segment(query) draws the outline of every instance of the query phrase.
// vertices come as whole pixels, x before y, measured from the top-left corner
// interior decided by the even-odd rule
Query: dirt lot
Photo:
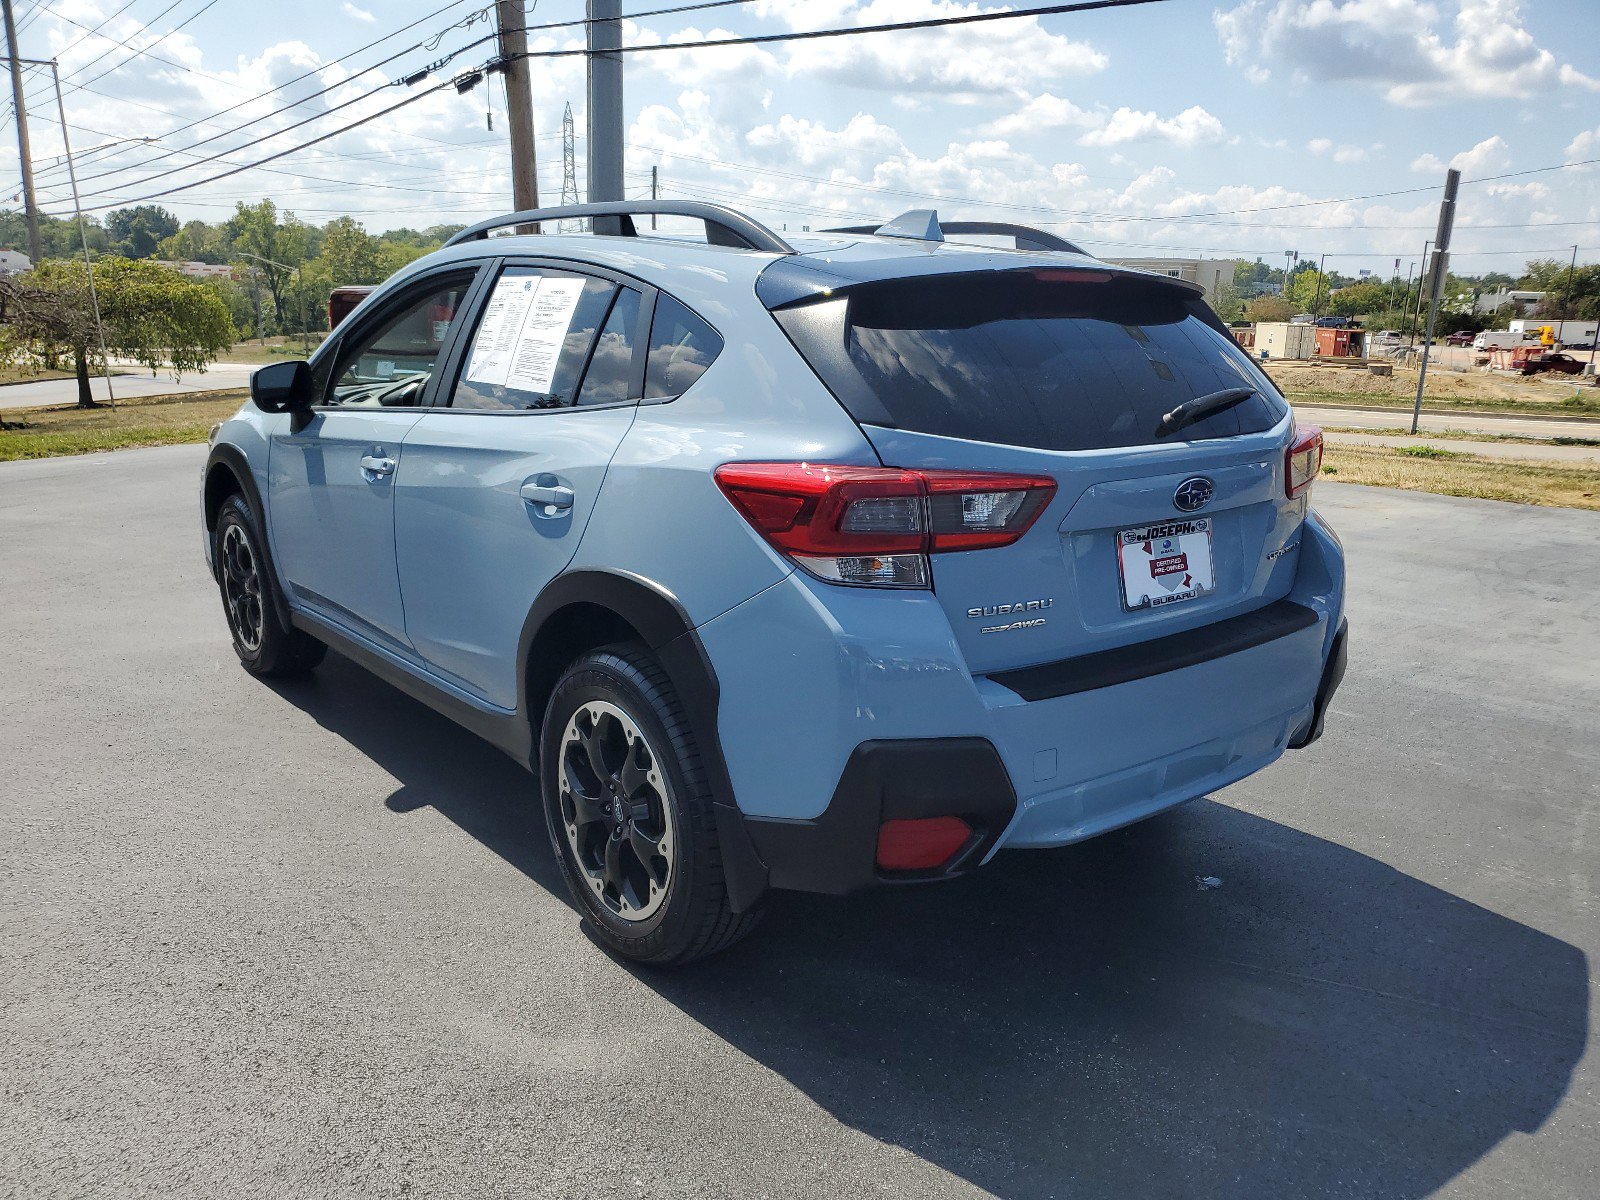
[[[1493,408],[1539,406],[1561,410],[1600,411],[1600,391],[1575,377],[1543,375],[1529,378],[1479,370],[1459,371],[1430,367],[1424,399],[1434,405]],[[1388,404],[1413,401],[1416,389],[1417,371],[1398,367],[1392,376],[1378,376],[1362,369],[1325,366],[1275,360],[1265,364],[1269,374],[1291,398],[1313,398],[1331,402]]]

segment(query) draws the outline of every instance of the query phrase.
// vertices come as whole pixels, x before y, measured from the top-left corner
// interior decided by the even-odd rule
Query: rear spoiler
[[[928,276],[1023,271],[1061,271],[1131,279],[1171,288],[1203,301],[1204,289],[1195,283],[1143,270],[1117,266],[1084,256],[1074,263],[1052,254],[1039,256],[1035,261],[1016,261],[1016,251],[995,250],[993,258],[927,256],[862,259],[837,258],[824,262],[802,253],[773,261],[757,278],[757,296],[770,311],[809,301],[863,284]]]

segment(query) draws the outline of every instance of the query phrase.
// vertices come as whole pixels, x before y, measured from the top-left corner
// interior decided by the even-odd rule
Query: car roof
[[[491,237],[463,242],[429,254],[395,280],[454,262],[473,262],[502,257],[536,257],[604,267],[633,276],[674,295],[709,319],[731,310],[737,296],[748,296],[760,280],[762,300],[770,307],[864,282],[939,274],[1018,269],[1032,266],[1077,268],[1150,279],[1199,294],[1196,286],[1162,275],[1109,264],[1085,254],[1010,249],[956,241],[933,241],[878,235],[811,233],[787,235],[796,252],[788,255],[671,237],[544,233]]]

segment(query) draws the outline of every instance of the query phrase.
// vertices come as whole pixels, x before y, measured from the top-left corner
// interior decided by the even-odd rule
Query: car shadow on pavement
[[[535,798],[533,776],[505,754],[336,653],[331,653],[311,678],[265,681],[284,698],[366,755],[401,783],[384,804],[394,813],[410,813],[430,806],[564,902],[568,899]]]
[[[631,969],[641,982],[806,1095],[839,1121],[1001,1196],[1426,1197],[1513,1134],[1535,1132],[1563,1097],[1588,1039],[1589,969],[1582,951],[1338,844],[1207,799],[1160,818],[1065,850],[1007,853],[973,876],[940,886],[888,889],[844,899],[778,893],[755,935],[716,958],[674,973]],[[332,655],[316,686],[284,685],[282,693],[403,782],[388,805],[399,812],[429,804],[553,894],[566,898],[522,770],[498,752]]]

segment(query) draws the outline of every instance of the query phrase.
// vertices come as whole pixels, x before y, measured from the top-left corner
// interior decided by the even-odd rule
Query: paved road
[[[1336,431],[1325,431],[1325,440],[1335,444],[1399,447],[1425,445],[1452,452],[1491,458],[1587,465],[1600,464],[1600,444],[1593,446],[1559,445],[1532,439],[1504,442],[1402,435],[1394,436]]]
[[[1502,414],[1469,415],[1456,413],[1436,414],[1424,412],[1419,426],[1425,431],[1456,431],[1536,438],[1600,438],[1600,418],[1558,419]],[[1316,424],[1367,429],[1409,429],[1411,417],[1410,409],[1366,409],[1295,404],[1295,412]]]
[[[168,371],[153,375],[146,371],[123,375],[113,375],[111,386],[116,399],[188,393],[246,386],[252,373],[258,368],[252,365],[217,363],[203,373],[185,374],[176,381]],[[44,380],[0,386],[0,410],[60,404],[75,404],[77,400],[77,382],[73,379]],[[97,401],[106,399],[106,382],[102,376],[92,379],[92,392]]]
[[[1600,953],[1596,631],[1600,626],[1600,516],[1321,483],[1318,495],[1351,552],[1354,661],[1324,741],[1236,787],[1154,822],[1067,851],[1012,854],[960,884],[841,900],[785,898],[755,938],[702,967],[667,976],[623,969],[584,938],[531,815],[528,779],[506,759],[338,659],[297,686],[259,685],[233,664],[193,527],[199,447],[0,465],[0,744],[6,748],[0,881],[0,1194],[24,1196],[903,1196],[1585,1198],[1600,1194],[1593,956]]]

